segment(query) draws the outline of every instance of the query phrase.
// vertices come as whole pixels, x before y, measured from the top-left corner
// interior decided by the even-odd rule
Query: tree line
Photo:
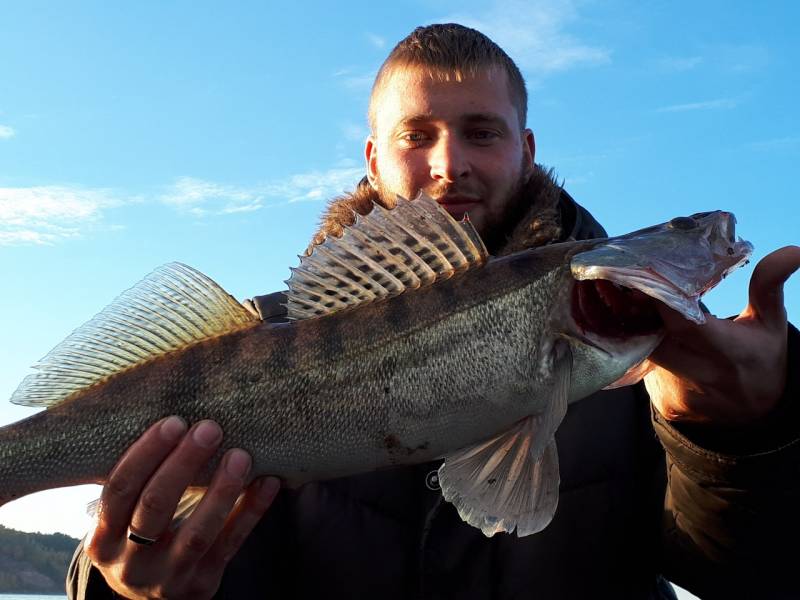
[[[79,540],[60,533],[48,534],[22,532],[0,526],[0,593],[64,593],[64,580],[70,560]]]

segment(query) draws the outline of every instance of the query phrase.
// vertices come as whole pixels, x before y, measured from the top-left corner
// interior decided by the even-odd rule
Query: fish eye
[[[694,218],[690,217],[676,217],[669,222],[668,226],[673,229],[684,230],[688,230],[693,229],[697,226],[697,222]]]

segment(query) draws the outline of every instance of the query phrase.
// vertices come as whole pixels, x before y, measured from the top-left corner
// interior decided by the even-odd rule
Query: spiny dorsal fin
[[[355,223],[345,229],[340,238],[330,236],[307,256],[300,257],[300,266],[292,270],[292,276],[288,281],[287,306],[289,319],[303,319],[323,315],[377,300],[399,295],[407,290],[429,285],[485,262],[488,254],[477,232],[468,220],[457,222],[435,201],[425,194],[421,194],[412,202],[398,196],[396,207],[390,210],[376,204],[367,216],[357,215]]]
[[[172,351],[255,323],[259,320],[213,281],[198,271],[179,263],[170,263],[157,269],[132,288],[124,292],[99,314],[76,330],[33,367],[37,372],[26,377],[10,399],[13,403],[29,406],[52,406],[80,390],[91,386],[117,373]]]

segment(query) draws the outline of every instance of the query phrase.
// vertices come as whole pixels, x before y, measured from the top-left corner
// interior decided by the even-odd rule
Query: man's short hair
[[[527,93],[524,80],[516,64],[496,43],[479,31],[458,24],[450,23],[418,27],[396,45],[382,65],[373,84],[369,104],[369,121],[373,136],[376,132],[375,103],[384,85],[395,69],[412,67],[425,69],[431,78],[441,81],[461,81],[494,67],[499,68],[507,74],[509,96],[519,115],[520,129],[525,129],[527,110]]]

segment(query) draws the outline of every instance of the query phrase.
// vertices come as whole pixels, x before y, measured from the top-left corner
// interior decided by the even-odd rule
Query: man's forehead
[[[491,67],[479,70],[473,73],[451,73],[447,71],[430,69],[420,66],[395,67],[385,79],[382,86],[384,91],[399,99],[411,98],[413,93],[418,92],[424,95],[430,95],[451,90],[483,90],[487,92],[500,91],[500,95],[508,99],[508,77],[504,70],[497,67]]]
[[[506,120],[505,115],[496,112],[488,111],[481,111],[479,112],[458,112],[457,114],[448,116],[455,116],[459,122],[466,125],[499,122],[503,122]],[[403,125],[410,125],[419,124],[441,119],[443,115],[438,114],[433,111],[427,111],[400,117],[398,124]]]
[[[419,122],[427,120],[445,118],[451,119],[456,118],[463,121],[502,120],[516,117],[516,110],[510,99],[507,74],[501,68],[491,67],[456,79],[455,74],[432,72],[422,67],[396,67],[384,81],[374,105],[376,119],[384,126],[392,127],[404,122]]]
[[[498,65],[493,65],[471,69],[465,69],[453,70],[432,66],[409,64],[411,65],[395,65],[391,67],[387,75],[386,80],[398,79],[436,82],[441,83],[459,83],[477,80],[484,80],[496,83],[507,81],[507,72]]]

